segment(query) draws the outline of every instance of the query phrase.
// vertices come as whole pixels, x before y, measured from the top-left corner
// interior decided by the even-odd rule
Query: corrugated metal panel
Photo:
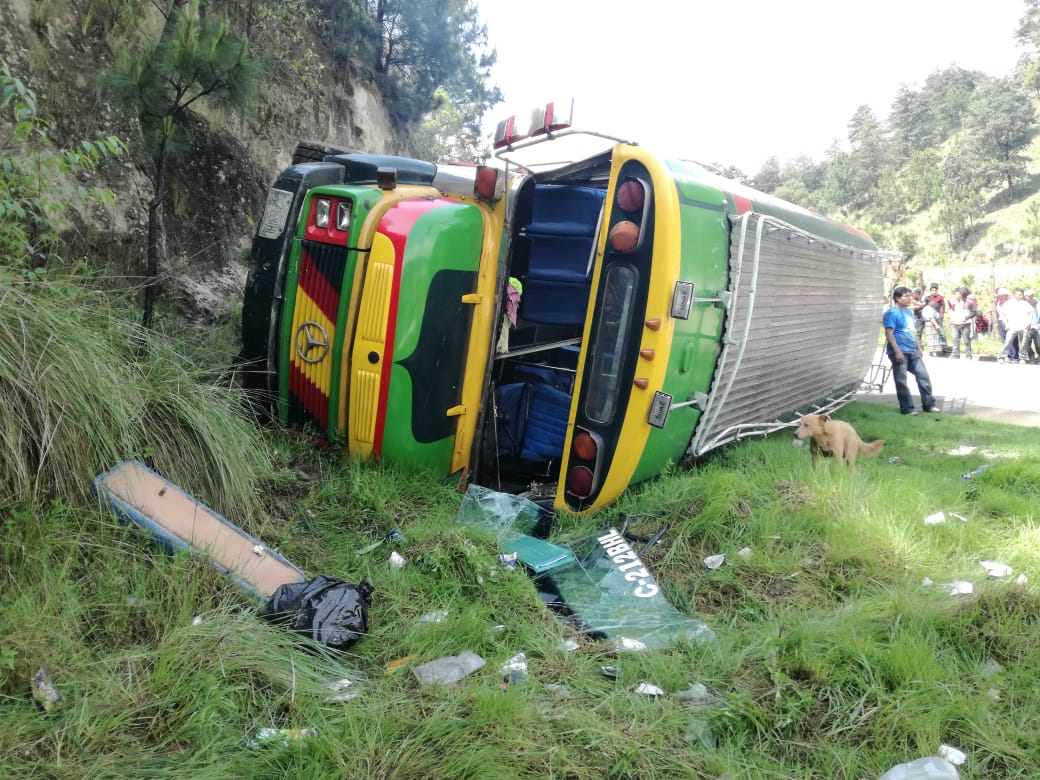
[[[735,220],[731,234],[730,259],[730,301],[723,333],[723,345],[707,402],[688,452],[696,456],[735,439],[776,430],[809,408],[834,408],[859,387],[874,354],[878,340],[883,303],[881,253],[852,249],[809,235],[771,217],[751,213]]]

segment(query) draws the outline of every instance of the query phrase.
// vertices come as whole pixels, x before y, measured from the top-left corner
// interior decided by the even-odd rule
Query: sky
[[[525,119],[536,104],[574,99],[574,126],[620,136],[670,156],[737,167],[753,175],[770,155],[783,162],[803,154],[820,161],[836,138],[845,144],[848,122],[860,105],[869,104],[880,120],[887,116],[900,84],[920,89],[928,75],[954,64],[1000,77],[1008,75],[1021,55],[1013,36],[1026,5],[1021,0],[748,0],[476,0],[498,59],[491,75],[506,99],[487,116],[489,133],[498,120],[515,113]]]

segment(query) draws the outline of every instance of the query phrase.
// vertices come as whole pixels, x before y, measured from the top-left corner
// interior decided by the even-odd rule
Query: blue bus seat
[[[519,313],[522,318],[531,322],[549,324],[578,324],[584,321],[591,282],[591,257],[596,237],[595,233],[606,192],[592,188],[551,185],[536,185],[531,222],[521,233],[529,243],[529,261]]]
[[[571,403],[571,395],[546,384],[534,383],[529,386],[530,398],[527,423],[522,450],[520,454],[523,460],[544,460],[562,457]]]

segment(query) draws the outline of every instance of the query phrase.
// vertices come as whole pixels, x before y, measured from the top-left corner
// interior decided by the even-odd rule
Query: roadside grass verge
[[[815,471],[787,432],[730,446],[691,470],[678,470],[628,492],[617,505],[591,517],[559,517],[552,539],[562,545],[616,526],[646,539],[665,528],[661,540],[640,553],[673,605],[708,622],[717,640],[645,653],[617,653],[610,644],[578,635],[546,609],[524,571],[502,567],[495,547],[452,522],[461,497],[452,485],[406,469],[352,463],[276,432],[265,434],[269,469],[259,480],[266,509],[256,521],[261,537],[307,571],[375,584],[370,633],[338,659],[261,620],[258,605],[201,559],[167,555],[96,505],[75,499],[12,502],[0,538],[0,575],[6,587],[0,626],[0,774],[13,777],[701,778],[866,778],[950,744],[969,754],[962,778],[1035,777],[1040,739],[1032,714],[1040,708],[1040,603],[1034,585],[1040,575],[1040,444],[1034,430],[953,417],[906,417],[874,404],[852,404],[839,413],[867,439],[886,438],[880,457],[860,459],[855,474],[826,459]],[[466,650],[482,655],[487,665],[455,686],[420,686],[409,667]],[[28,695],[29,679],[45,665],[64,699],[49,715],[37,711]],[[257,731],[265,727],[315,730],[310,737],[252,747]],[[504,687],[501,665],[521,651],[528,657],[528,676]],[[1015,572],[1002,580],[988,577],[980,560],[1006,562]],[[703,684],[711,699],[693,705],[675,694]],[[406,541],[361,552],[392,530],[403,531]],[[330,686],[343,678],[356,698],[336,702]],[[643,681],[664,689],[658,698],[633,691]],[[971,595],[950,595],[953,581],[972,582]],[[403,570],[387,565],[394,549],[408,560]],[[702,559],[725,553],[723,566],[710,571]],[[940,510],[946,523],[927,526],[922,519]],[[991,468],[966,480],[961,475],[985,463]]]

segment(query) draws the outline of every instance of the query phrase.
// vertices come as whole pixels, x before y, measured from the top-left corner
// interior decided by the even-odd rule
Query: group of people
[[[897,286],[892,293],[893,304],[885,313],[883,319],[887,353],[892,364],[892,372],[901,413],[908,415],[918,415],[908,385],[908,374],[914,374],[918,387],[923,411],[933,413],[941,411],[935,400],[928,372],[922,354],[926,351],[934,355],[945,349],[944,321],[948,315],[953,344],[950,358],[960,358],[962,345],[966,359],[972,359],[972,342],[978,332],[988,328],[988,320],[980,311],[977,297],[964,287],[956,288],[948,301],[939,293],[938,285],[932,283],[928,297],[922,298],[922,289]],[[995,315],[1002,346],[998,362],[1040,362],[1040,311],[1033,291],[1017,287],[1010,292],[1001,286],[996,291]]]
[[[996,290],[995,308],[998,316],[998,329],[1003,340],[1003,345],[997,362],[1020,362],[1035,363],[1040,362],[1040,313],[1033,290],[1014,287],[1010,294],[1006,288],[1001,287]]]

